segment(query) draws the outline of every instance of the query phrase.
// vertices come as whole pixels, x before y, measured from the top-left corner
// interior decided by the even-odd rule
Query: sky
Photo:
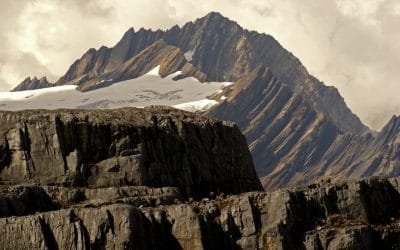
[[[138,28],[166,29],[176,24],[180,25],[203,16],[211,11],[217,11],[235,21],[245,28],[272,35],[287,49],[299,58],[311,73],[326,84],[337,87],[348,105],[367,125],[374,129],[379,129],[395,114],[400,116],[400,0],[262,0],[202,0],[61,0],[1,0],[0,45],[0,90],[8,90],[29,76],[47,76],[52,82],[65,73],[69,66],[89,48],[98,48],[103,45],[112,47],[130,27]]]

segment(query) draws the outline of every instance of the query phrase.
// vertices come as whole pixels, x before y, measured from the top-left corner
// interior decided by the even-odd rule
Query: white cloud
[[[0,88],[16,84],[28,75],[62,75],[73,61],[80,56],[90,47],[98,48],[102,45],[113,46],[127,29],[132,26],[136,29],[141,27],[166,29],[175,24],[182,24],[204,15],[211,10],[218,11],[247,28],[271,34],[285,47],[299,57],[312,74],[326,83],[338,87],[350,107],[366,122],[376,128],[381,127],[393,113],[400,114],[400,101],[397,94],[400,90],[400,72],[397,68],[400,61],[400,34],[398,30],[400,26],[400,6],[397,0],[373,0],[369,1],[355,0],[267,0],[263,1],[239,0],[200,1],[190,0],[154,0],[150,1],[128,0],[72,0],[68,1],[56,0],[3,0],[0,42]],[[29,63],[20,68],[21,60]],[[30,55],[30,62],[22,58]]]

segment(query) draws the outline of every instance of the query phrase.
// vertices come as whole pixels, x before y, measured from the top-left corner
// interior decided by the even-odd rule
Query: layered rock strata
[[[15,210],[25,215],[0,218],[1,231],[0,244],[4,249],[398,249],[400,245],[400,206],[399,179],[365,179],[367,180],[341,182],[336,184],[320,183],[297,189],[286,189],[270,192],[253,192],[230,196],[217,194],[205,199],[185,201],[174,188],[155,189],[137,188],[88,189],[79,194],[80,199],[61,198],[76,192],[77,189],[22,186],[9,187],[1,192],[1,201],[7,199],[8,204],[15,204]],[[35,200],[21,199],[26,191],[46,196],[41,207],[35,207],[28,211],[21,209]],[[133,198],[142,199],[141,203],[132,202]],[[58,210],[45,212],[43,210],[53,210],[56,206]]]
[[[251,156],[244,137],[234,123],[218,121],[170,108],[151,107],[143,109],[130,108],[113,110],[68,110],[54,111],[36,110],[16,112],[0,112],[0,179],[3,184],[31,184],[100,188],[145,185],[155,187],[173,186],[179,188],[184,196],[201,197],[213,192],[237,193],[254,190],[263,190],[253,167]]]

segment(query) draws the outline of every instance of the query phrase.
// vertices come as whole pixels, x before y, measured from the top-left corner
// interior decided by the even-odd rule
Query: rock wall
[[[5,184],[21,184],[32,183],[44,185],[89,187],[91,188],[147,185],[155,187],[174,186],[179,188],[184,196],[203,197],[212,192],[237,193],[262,189],[253,167],[251,157],[244,138],[234,123],[217,121],[174,109],[160,108],[83,111],[76,110],[44,111],[0,112],[0,133],[2,137],[0,141],[0,181]]]
[[[5,249],[242,249],[400,249],[400,195],[397,190],[400,179],[366,179],[366,180],[342,182],[337,184],[323,183],[314,184],[303,188],[280,190],[266,193],[254,192],[230,196],[222,194],[199,200],[184,200],[176,189],[172,188],[159,189],[138,187],[87,189],[21,186],[3,189],[0,197],[7,196],[10,192],[14,192],[14,196],[8,196],[8,202],[15,204],[19,198],[20,206],[29,204],[29,199],[22,202],[15,190],[28,190],[46,194],[50,210],[57,206],[58,210],[46,212],[25,211],[26,216],[0,218],[1,235],[0,245]],[[66,197],[76,197],[67,202]]]

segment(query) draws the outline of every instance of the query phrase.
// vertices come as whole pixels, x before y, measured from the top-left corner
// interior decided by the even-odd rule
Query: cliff
[[[144,109],[90,110],[85,111],[75,110],[66,110],[54,111],[36,110],[16,112],[0,112],[0,181],[6,184],[32,184],[96,188],[107,187],[138,186],[142,185],[156,187],[173,186],[179,188],[185,197],[202,197],[212,192],[237,193],[254,190],[262,190],[261,186],[254,169],[251,157],[244,137],[234,123],[218,121],[170,108],[152,107]]]
[[[287,189],[270,192],[252,192],[239,195],[227,196],[223,194],[200,200],[183,200],[177,190],[170,188],[157,189],[142,187],[100,188],[95,189],[16,186],[1,189],[0,202],[2,206],[0,222],[2,233],[0,244],[4,249],[396,249],[400,247],[398,239],[400,235],[399,212],[400,207],[399,179],[368,179],[332,184],[325,182],[298,189]],[[12,206],[8,213],[3,211],[6,206]],[[30,206],[36,202],[41,205]],[[36,197],[42,197],[39,201]]]

